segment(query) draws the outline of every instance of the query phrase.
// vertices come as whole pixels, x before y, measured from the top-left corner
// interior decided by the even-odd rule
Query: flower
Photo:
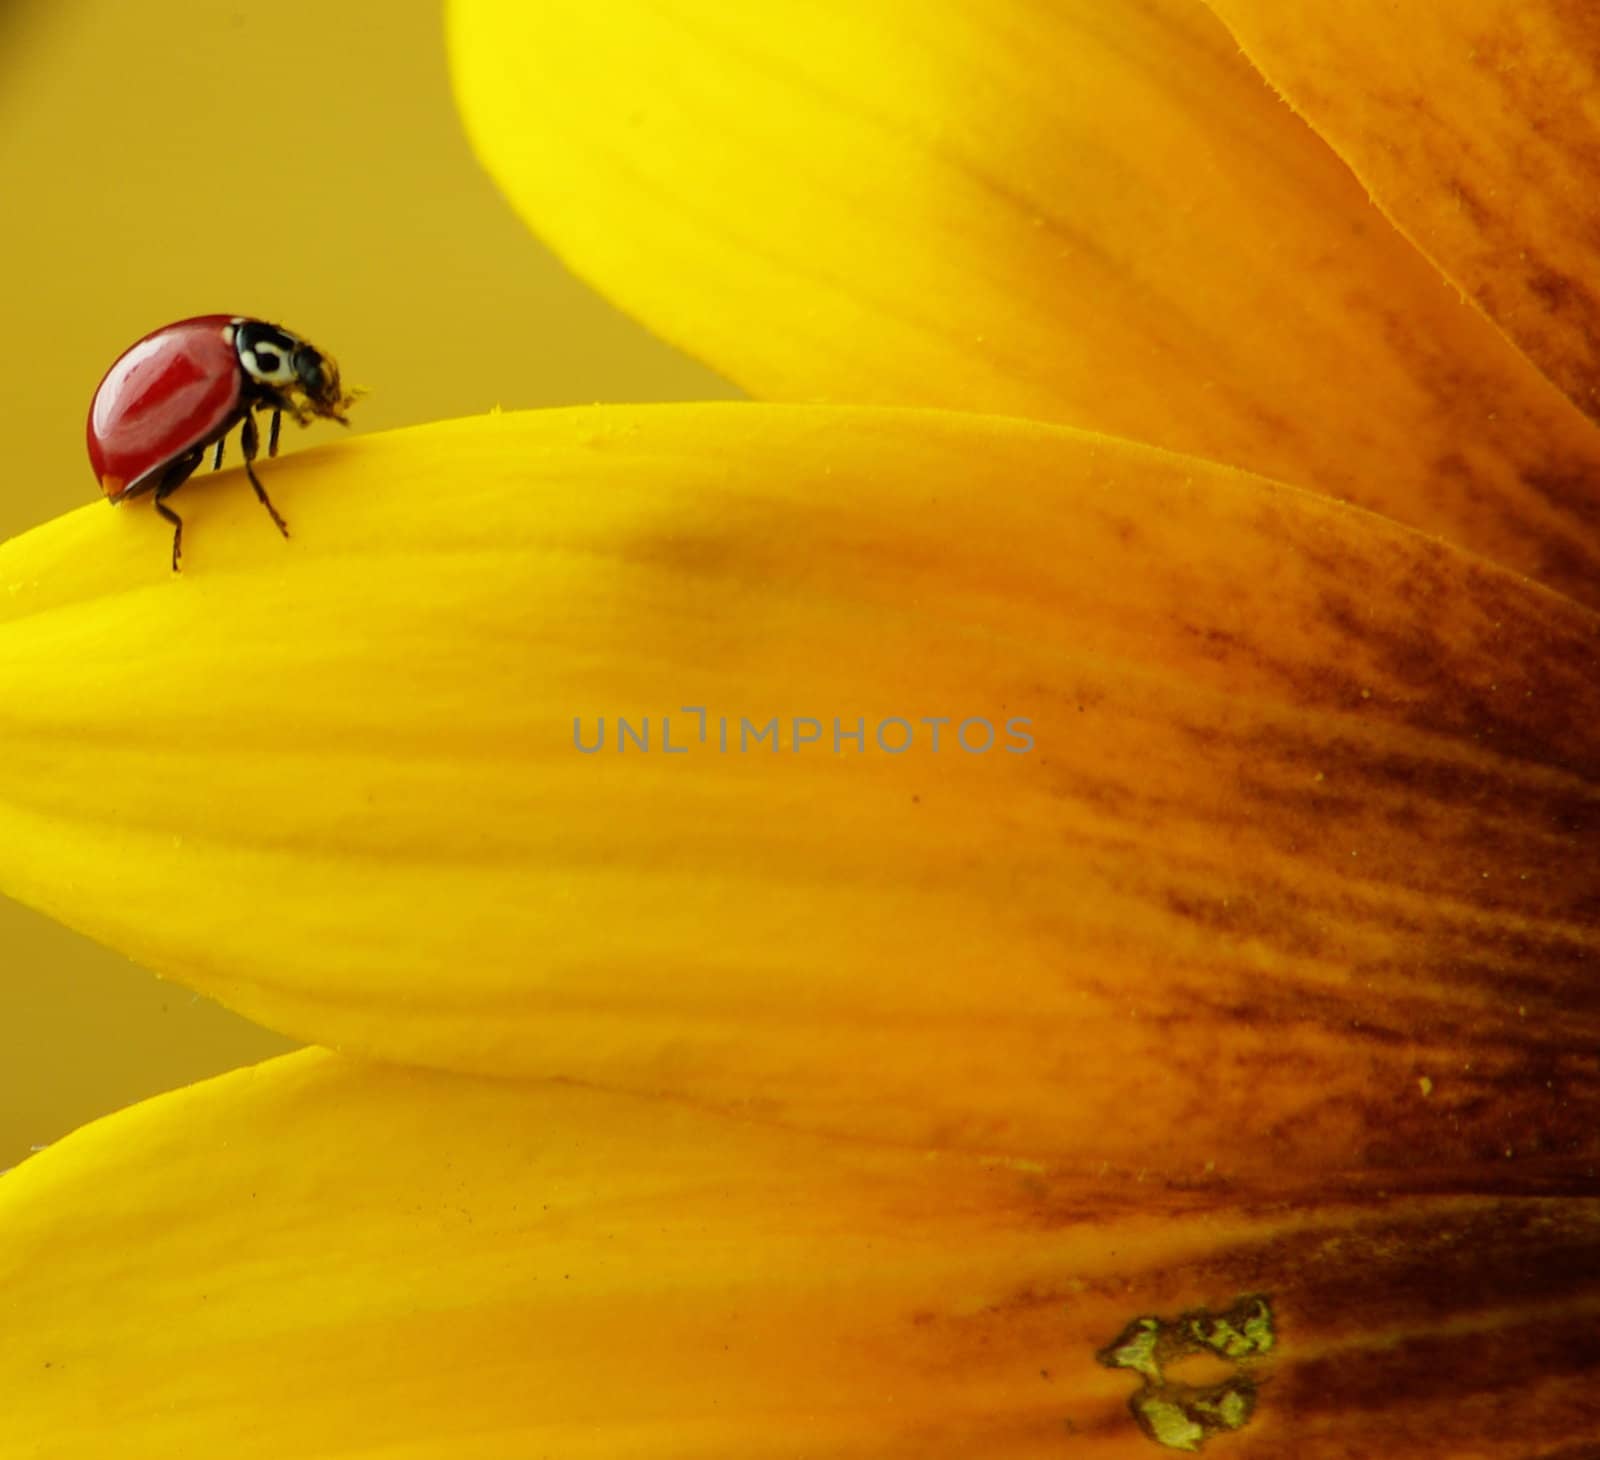
[[[1597,1195],[1594,807],[1600,713],[1589,474],[1598,448],[1558,337],[1465,306],[1200,10],[1097,6],[1076,18],[1019,7],[527,7],[463,0],[451,9],[452,62],[470,136],[515,205],[606,292],[767,397],[852,402],[610,408],[449,421],[283,461],[273,481],[297,542],[216,524],[183,581],[97,511],[54,522],[0,549],[0,886],[164,973],[338,1055],[314,1051],[170,1096],[88,1128],[0,1182],[9,1440],[141,1453],[1048,1455],[1077,1430],[1119,1455],[1245,1430],[1271,1454],[1576,1442],[1586,1432]],[[1259,61],[1287,87],[1336,40],[1266,27]],[[290,1379],[263,1409],[262,1371]]]

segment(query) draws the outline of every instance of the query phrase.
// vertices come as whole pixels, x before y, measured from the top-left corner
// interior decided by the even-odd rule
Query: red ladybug
[[[335,361],[298,336],[262,320],[209,314],[173,323],[142,338],[116,360],[95,391],[87,421],[87,451],[98,482],[112,504],[153,491],[156,511],[174,526],[172,565],[178,571],[183,523],[164,501],[199,467],[208,448],[216,446],[213,469],[221,467],[224,439],[237,425],[247,474],[257,495],[282,533],[288,537],[287,526],[270,501],[253,468],[260,441],[254,411],[271,410],[268,456],[276,456],[282,412],[288,412],[302,427],[319,415],[347,424],[344,413],[356,396],[343,390]]]

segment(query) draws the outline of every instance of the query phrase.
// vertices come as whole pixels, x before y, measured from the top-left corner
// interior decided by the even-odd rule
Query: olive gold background
[[[352,427],[365,432],[487,411],[606,400],[707,399],[735,393],[720,379],[669,350],[572,279],[515,219],[468,152],[450,99],[437,0],[356,0],[304,10],[173,0],[0,0],[0,191],[6,210],[0,379],[6,468],[0,498],[0,537],[79,507],[106,512],[84,459],[83,424],[90,393],[115,354],[147,330],[192,313],[236,310],[283,322],[333,353],[349,381],[369,387]],[[87,1120],[146,1096],[288,1048],[286,1042],[0,898],[0,1169]],[[151,513],[124,510],[124,531],[148,536],[152,555],[166,554],[167,530]],[[340,438],[337,426],[286,427],[285,450],[313,449]],[[248,488],[199,476],[184,493]]]

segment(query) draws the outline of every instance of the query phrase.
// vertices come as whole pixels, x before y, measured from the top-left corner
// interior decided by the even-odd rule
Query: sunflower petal
[[[829,1142],[579,1088],[486,1082],[377,1067],[311,1051],[219,1079],[97,1123],[1,1179],[0,1453],[156,1456],[620,1457],[1028,1457],[1061,1453],[1138,1457],[1165,1441],[1229,1432],[1306,1460],[1362,1453],[1541,1455],[1591,1432],[1600,1278],[1600,1200],[1413,1199],[1241,1211],[1124,1206],[1148,1190],[1071,1182],[1038,1168]]]
[[[1600,1153],[1595,818],[1600,805],[1600,619],[1556,596],[1367,515],[1201,463],[1030,423],[925,413],[729,405],[591,410],[483,418],[371,438],[277,463],[272,489],[297,536],[283,543],[240,486],[193,495],[186,574],[167,572],[163,523],[95,507],[0,548],[0,887],[294,1037],[405,1060],[494,1073],[562,1076],[763,1109],[777,1118],[921,1142],[1055,1152],[1132,1167],[1301,1176],[1333,1166]]]
[[[1592,201],[1600,187],[1600,140],[1592,100],[1600,83],[1600,22],[1593,7],[1568,0],[1454,0],[1448,5],[1398,7],[1383,0],[1361,0],[1333,7],[1276,0],[1208,0],[1269,78],[1349,163],[1387,213],[1591,419],[1600,419],[1600,243]],[[1585,496],[1592,513],[1600,497],[1591,479]]]
[[[1034,5],[937,0],[914,6],[628,0],[608,5],[452,0],[450,34],[456,90],[473,144],[519,213],[584,275],[620,304],[763,397],[942,406],[1062,421],[1236,464],[1354,501],[1444,536],[1600,606],[1600,435],[1391,228],[1337,157],[1268,92],[1221,25],[1192,0]]]

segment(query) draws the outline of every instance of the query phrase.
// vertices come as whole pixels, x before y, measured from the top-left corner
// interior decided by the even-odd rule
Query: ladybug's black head
[[[320,414],[338,417],[348,402],[343,394],[337,364],[308,343],[301,342],[293,352],[291,362],[298,385],[313,408]]]
[[[234,347],[245,376],[264,393],[281,402],[301,420],[316,414],[344,421],[344,411],[355,398],[343,390],[336,363],[310,343],[274,325],[259,320],[239,319],[234,321]]]

